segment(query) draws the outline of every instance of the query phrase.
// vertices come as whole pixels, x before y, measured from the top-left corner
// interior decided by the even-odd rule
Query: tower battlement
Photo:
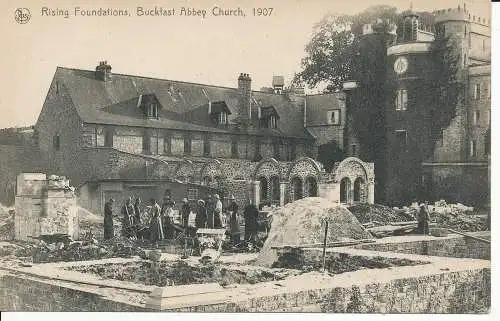
[[[476,15],[468,10],[465,6],[459,6],[456,8],[452,8],[437,10],[433,12],[435,19],[435,23],[438,23],[446,21],[455,20],[460,20],[467,21],[487,26],[490,26],[490,19]]]

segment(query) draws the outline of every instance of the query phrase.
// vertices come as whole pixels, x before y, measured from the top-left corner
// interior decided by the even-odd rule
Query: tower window
[[[473,123],[474,125],[478,125],[479,124],[480,112],[481,111],[474,111],[473,118]]]
[[[395,103],[396,110],[400,111],[404,111],[407,110],[407,103],[408,99],[407,90],[405,89],[401,89],[397,91],[397,93]]]
[[[477,83],[476,85],[475,83],[474,92],[474,98],[475,100],[479,100],[480,98],[481,90],[480,86],[481,87],[479,83]]]
[[[484,153],[487,155],[491,154],[490,153],[490,136],[489,132],[487,132],[484,137]]]
[[[407,131],[405,130],[396,130],[395,133],[396,137],[396,141],[397,147],[399,153],[405,152],[407,147]]]
[[[327,120],[328,124],[333,125],[339,125],[341,124],[340,113],[341,112],[340,109],[336,109],[328,111],[327,116]]]
[[[356,156],[357,151],[356,148],[357,148],[356,144],[352,144],[351,146],[351,150],[352,156]]]
[[[471,140],[470,143],[470,147],[469,156],[474,157],[476,156],[476,142],[475,140]]]

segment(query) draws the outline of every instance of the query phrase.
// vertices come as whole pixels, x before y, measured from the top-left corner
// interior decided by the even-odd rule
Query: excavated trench
[[[337,254],[327,256],[325,260],[325,270],[332,274],[337,274],[365,269],[379,269],[403,266],[411,266],[429,264],[429,262],[417,261],[406,259],[382,257],[378,256],[374,257],[370,257],[350,255],[342,253],[337,253]],[[279,256],[278,261],[273,264],[273,268],[300,269],[298,270],[304,271],[317,270],[322,269],[322,263],[320,260],[307,258],[303,255],[296,253],[285,253]]]
[[[222,285],[235,284],[252,284],[280,280],[288,276],[300,274],[302,271],[297,271],[282,269],[259,269],[253,268],[249,269],[232,267],[222,264],[191,265],[181,260],[177,261],[163,261],[159,262],[145,261],[122,263],[114,263],[67,267],[64,269],[75,271],[94,274],[104,278],[131,282],[148,285],[153,285],[161,287],[166,286],[172,286],[192,284],[213,283],[218,283]]]

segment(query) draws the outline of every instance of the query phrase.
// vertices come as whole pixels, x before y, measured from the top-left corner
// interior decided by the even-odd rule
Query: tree
[[[306,46],[305,50],[307,55],[302,61],[302,71],[296,74],[294,80],[294,84],[306,84],[310,87],[314,87],[322,84],[326,85],[326,91],[333,92],[342,88],[342,83],[346,80],[352,78],[353,67],[358,53],[359,39],[362,34],[362,28],[364,24],[373,23],[381,19],[380,27],[384,30],[388,30],[390,26],[389,21],[397,21],[396,7],[381,5],[370,7],[357,15],[327,15],[320,22],[314,26],[312,39]]]

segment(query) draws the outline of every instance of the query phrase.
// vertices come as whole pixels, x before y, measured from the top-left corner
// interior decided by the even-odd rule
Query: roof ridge
[[[151,77],[139,75],[126,74],[118,73],[113,73],[113,75],[123,76],[128,77],[142,78],[143,79],[158,80],[186,84],[211,87],[217,88],[226,89],[238,90],[238,88],[225,86],[207,84],[177,80],[167,79],[165,78]],[[78,71],[90,72],[94,72],[95,71],[85,69],[65,67],[63,66],[57,66],[56,70],[57,69],[62,69]],[[252,90],[252,92],[263,93],[271,95],[279,96],[283,96],[278,94],[272,93],[270,93],[258,90]]]

